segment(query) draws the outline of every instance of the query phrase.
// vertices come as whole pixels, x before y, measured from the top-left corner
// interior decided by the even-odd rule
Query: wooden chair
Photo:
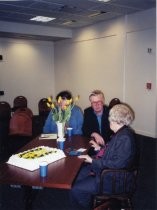
[[[39,100],[38,104],[38,108],[39,116],[34,117],[36,116],[34,116],[33,121],[33,126],[34,124],[33,128],[34,126],[33,133],[36,135],[42,133],[43,127],[47,118],[48,115],[50,111],[50,109],[47,105],[48,100],[47,98],[43,98]]]
[[[8,138],[9,128],[9,124],[11,116],[11,107],[9,103],[4,101],[0,101],[0,160],[7,155],[8,151]]]
[[[28,108],[18,108],[13,114],[11,119],[10,122],[10,126],[9,135],[13,135],[28,136],[32,136],[32,119],[33,115],[32,111]]]
[[[10,120],[11,114],[11,108],[9,103],[4,101],[0,101],[0,119],[1,121],[6,120]]]
[[[27,98],[23,96],[18,96],[14,98],[12,111],[15,111],[19,108],[27,108]]]
[[[33,113],[32,113],[31,109],[24,107],[26,108],[22,107],[24,108],[19,108],[16,110],[16,114],[19,113],[24,113],[27,114],[31,119],[33,117]]]
[[[99,193],[96,195],[94,197],[93,209],[96,210],[119,210],[123,209],[128,210],[133,210],[132,198],[135,192],[137,183],[138,168],[139,154],[138,154],[135,161],[134,165],[131,168],[127,169],[105,169],[101,172],[99,189]],[[104,183],[105,177],[109,177],[107,176],[111,176],[111,186],[112,192],[110,193],[105,193],[104,190]],[[119,176],[124,178],[119,180]]]
[[[110,109],[115,105],[122,103],[121,102],[119,98],[115,98],[111,99],[111,101],[109,103],[109,109]]]
[[[50,109],[47,105],[48,99],[47,98],[43,98],[39,100],[38,105],[39,114],[40,116],[44,116],[47,117],[50,111]]]

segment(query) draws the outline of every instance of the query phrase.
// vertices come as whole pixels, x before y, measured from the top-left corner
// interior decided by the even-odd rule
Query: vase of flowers
[[[62,99],[60,96],[58,99],[58,101],[53,101],[52,95],[51,97],[48,97],[48,100],[47,105],[52,111],[52,117],[55,122],[56,122],[58,133],[57,132],[59,139],[64,138],[65,132],[65,126],[68,122],[71,116],[71,112],[76,102],[77,101],[79,100],[79,96],[77,96],[74,100],[70,99]],[[64,100],[64,103],[62,103],[63,101]]]
[[[66,123],[57,121],[56,124],[57,124],[58,136],[59,139],[64,138],[65,134],[65,124]]]

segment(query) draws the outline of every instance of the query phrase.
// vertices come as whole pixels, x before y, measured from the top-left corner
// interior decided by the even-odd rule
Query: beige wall
[[[102,23],[74,31],[72,40],[59,42],[55,43],[55,66],[56,90],[57,92],[63,89],[70,89],[74,94],[80,94],[81,96],[79,104],[83,109],[89,105],[88,97],[90,92],[94,89],[100,89],[104,91],[107,103],[114,97],[118,97],[123,101],[130,104],[134,109],[136,116],[133,126],[136,131],[141,134],[155,137],[157,136],[156,123],[156,85],[155,48],[155,10],[148,10],[150,11],[143,12]],[[145,85],[148,81],[152,82],[153,87],[151,91],[146,90]],[[147,48],[152,48],[152,53],[150,56],[147,52]],[[129,54],[136,55],[137,59],[133,59]]]
[[[28,105],[32,110],[34,114],[38,114],[38,102],[42,97],[46,97],[51,94],[54,95],[55,91],[54,78],[54,47],[52,42],[47,42],[31,41],[12,39],[0,39],[0,52],[3,56],[3,61],[0,62],[0,90],[4,90],[5,93],[4,96],[0,96],[0,100],[8,101],[12,107],[13,103],[13,99],[19,95],[24,95],[28,100]]]
[[[133,126],[138,133],[154,137],[157,137],[157,115],[156,86],[157,80],[155,62],[156,55],[155,30],[156,26],[155,17],[155,8],[144,12],[142,12],[117,19],[105,22],[73,31],[73,39],[55,43],[51,42],[22,40],[14,39],[4,39],[0,38],[0,52],[3,56],[3,61],[0,62],[0,90],[5,90],[5,96],[0,96],[0,100],[7,100],[12,106],[13,98],[18,95],[23,95],[28,98],[29,106],[33,111],[34,115],[38,113],[38,109],[37,104],[40,98],[47,96],[51,94],[54,96],[61,90],[66,89],[70,89],[74,95],[80,94],[80,99],[79,104],[83,109],[89,105],[88,96],[93,89],[100,89],[104,91],[107,103],[114,97],[118,97],[132,106],[135,111],[136,119]],[[145,88],[145,82],[152,81],[152,90],[148,92]],[[152,48],[151,55],[146,52],[148,47]]]
[[[149,29],[144,31],[137,31],[132,33],[128,33],[126,39],[127,39],[126,52],[125,80],[125,100],[132,106],[135,111],[136,119],[133,124],[137,131],[138,132],[143,134],[147,136],[151,136],[155,132],[156,128],[156,121],[157,117],[156,112],[156,73],[155,68],[156,70],[155,53],[155,41],[156,37],[155,33],[155,29]],[[146,88],[146,83],[152,83],[152,89],[150,90]],[[148,53],[148,48],[152,49],[152,53]]]

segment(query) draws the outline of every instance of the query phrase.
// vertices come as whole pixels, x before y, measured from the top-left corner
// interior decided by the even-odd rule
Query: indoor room
[[[137,1],[129,0],[112,0],[108,1],[88,0],[47,0],[43,1],[37,0],[30,1],[0,1],[0,102],[0,209],[5,210],[24,209],[45,210],[72,210],[69,206],[69,193],[79,172],[82,162],[73,161],[79,157],[68,158],[67,149],[71,148],[67,139],[71,139],[68,133],[64,134],[66,146],[64,152],[69,160],[69,179],[67,183],[57,177],[66,177],[62,173],[57,175],[57,161],[48,165],[48,180],[39,179],[39,168],[32,172],[20,168],[6,163],[11,156],[19,152],[23,152],[34,147],[34,140],[39,142],[39,146],[48,146],[51,138],[42,136],[45,123],[53,104],[58,102],[56,98],[57,94],[64,90],[72,92],[73,103],[75,103],[75,98],[79,96],[76,104],[84,115],[84,110],[92,105],[89,95],[95,90],[101,90],[104,94],[104,106],[109,107],[111,100],[115,98],[119,99],[120,103],[129,105],[133,110],[135,118],[131,125],[135,133],[138,153],[138,173],[136,179],[136,188],[131,198],[134,207],[119,207],[119,200],[115,199],[98,203],[105,205],[92,207],[93,210],[117,210],[121,209],[132,210],[156,210],[156,151],[157,129],[157,93],[156,48],[156,0],[141,0]],[[26,103],[22,108],[28,109],[31,122],[22,121],[16,126],[17,120],[13,121],[14,116],[20,106],[14,102],[17,97],[23,98]],[[54,18],[48,22],[30,20],[36,16],[44,16]],[[22,133],[15,133],[10,129],[21,126],[24,122]],[[77,149],[84,148],[88,151],[90,145],[86,143],[77,144]],[[81,139],[83,135],[74,134],[74,128],[72,138]],[[9,116],[6,120],[4,116],[7,109],[9,109]],[[56,134],[52,144],[56,141],[58,132],[50,132]],[[66,160],[61,167],[65,169]],[[2,109],[5,101],[7,108]],[[53,176],[60,181],[53,180]]]

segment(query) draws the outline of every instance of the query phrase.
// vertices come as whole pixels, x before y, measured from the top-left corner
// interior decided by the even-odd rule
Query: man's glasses
[[[94,101],[90,103],[95,106],[96,105],[102,105],[104,103],[101,101]]]

